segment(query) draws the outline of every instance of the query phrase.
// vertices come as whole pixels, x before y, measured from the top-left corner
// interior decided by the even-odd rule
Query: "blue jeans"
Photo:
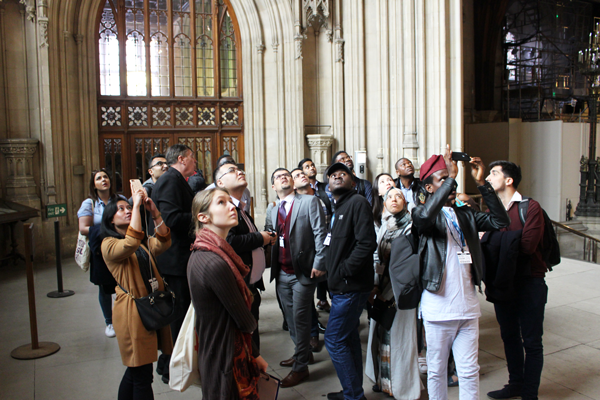
[[[537,399],[543,365],[543,346],[542,342],[544,314],[548,291],[544,278],[527,278],[515,283],[517,295],[513,302],[507,303],[498,303],[494,305],[504,345],[509,375],[509,385],[522,388],[522,399]]]
[[[326,332],[324,336],[325,345],[328,351],[343,389],[344,399],[360,399],[365,395],[362,387],[363,381],[363,369],[361,343],[358,330],[360,317],[369,296],[371,292],[353,292],[342,294],[333,294],[332,299],[331,309]]]

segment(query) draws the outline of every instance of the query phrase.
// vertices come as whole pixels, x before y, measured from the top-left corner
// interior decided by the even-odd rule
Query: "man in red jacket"
[[[492,399],[511,399],[520,396],[523,400],[538,399],[538,391],[543,364],[543,346],[542,342],[544,313],[548,290],[544,279],[547,267],[542,258],[541,248],[544,231],[544,219],[542,209],[537,201],[530,199],[524,226],[519,216],[519,204],[524,197],[516,190],[521,180],[521,168],[515,164],[507,161],[495,161],[490,164],[490,173],[486,180],[491,183],[511,218],[511,224],[500,231],[509,231],[522,230],[522,234],[516,275],[514,285],[517,294],[511,302],[498,302],[494,304],[504,346],[509,375],[508,385],[499,390],[488,392],[488,397]]]

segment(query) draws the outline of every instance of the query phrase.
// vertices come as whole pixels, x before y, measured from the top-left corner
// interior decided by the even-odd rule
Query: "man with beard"
[[[346,165],[348,169],[352,172],[352,176],[355,182],[354,189],[357,193],[365,197],[368,201],[371,206],[373,204],[372,189],[372,184],[367,180],[359,178],[355,175],[354,170],[354,166],[352,158],[345,150],[341,150],[334,154],[332,158],[332,164],[337,163],[342,163]]]
[[[472,175],[489,209],[489,213],[477,211],[470,207],[455,204],[458,168],[457,162],[451,159],[452,153],[448,145],[444,156],[434,155],[421,166],[421,184],[427,195],[426,203],[415,208],[412,213],[413,225],[420,236],[419,251],[421,263],[421,283],[424,290],[421,297],[421,311],[424,323],[427,344],[428,392],[431,399],[446,399],[448,383],[447,369],[450,350],[452,350],[459,380],[459,399],[479,399],[479,377],[478,348],[480,307],[476,292],[478,286],[480,291],[483,272],[482,252],[478,232],[500,229],[509,225],[510,219],[492,186],[484,180],[484,165],[478,157],[471,158]]]
[[[319,197],[324,204],[327,210],[327,214],[331,215],[332,211],[331,202],[331,193],[329,192],[327,183],[323,182],[319,182],[317,179],[317,170],[315,165],[310,158],[305,158],[298,163],[298,168],[302,170],[308,180],[310,186],[314,191],[316,196]]]
[[[407,158],[401,158],[395,163],[396,172],[398,177],[396,180],[396,187],[400,188],[408,204],[408,210],[411,211],[416,206],[414,196],[419,185],[419,179],[414,177],[415,169],[413,163]]]
[[[313,196],[301,195],[295,193],[291,174],[284,168],[277,168],[271,176],[272,188],[277,192],[278,200],[276,206],[271,209],[271,221],[274,221],[278,239],[272,247],[271,280],[276,279],[277,292],[289,327],[290,334],[296,346],[293,357],[280,363],[283,367],[292,367],[292,371],[281,381],[281,387],[286,388],[298,385],[309,377],[308,365],[313,359],[310,347],[311,331],[311,320],[316,282],[325,275],[325,249],[324,242],[326,235],[325,217],[318,199]]]
[[[325,173],[335,202],[335,212],[332,216],[329,232],[324,243],[328,247],[326,261],[329,288],[332,294],[332,304],[327,329],[325,333],[325,345],[330,355],[343,389],[341,392],[327,394],[327,399],[364,399],[362,351],[358,329],[360,317],[374,284],[373,261],[373,254],[376,248],[376,239],[372,212],[370,204],[363,196],[359,196],[354,189],[355,183],[354,177],[347,165],[339,162],[331,165]]]

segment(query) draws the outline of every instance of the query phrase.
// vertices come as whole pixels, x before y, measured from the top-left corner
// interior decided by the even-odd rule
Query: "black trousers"
[[[261,298],[260,293],[257,288],[253,285],[249,285],[250,290],[253,295],[253,302],[251,306],[251,313],[255,318],[257,322],[257,326],[256,330],[252,333],[252,340],[260,351],[260,342],[258,325],[259,319],[259,309],[261,302]]]
[[[527,278],[516,282],[517,294],[515,300],[509,303],[498,303],[494,304],[504,346],[509,375],[509,385],[521,388],[522,399],[537,399],[543,365],[543,346],[542,342],[544,314],[548,291],[544,278]]]
[[[191,303],[191,296],[187,276],[163,275],[163,279],[166,280],[171,290],[174,292],[177,299],[177,308],[178,318],[170,324],[172,339],[174,345],[177,338],[187,311]]]
[[[118,400],[152,400],[154,399],[152,387],[153,377],[153,370],[152,363],[137,367],[127,367],[127,368],[120,384],[118,394]]]

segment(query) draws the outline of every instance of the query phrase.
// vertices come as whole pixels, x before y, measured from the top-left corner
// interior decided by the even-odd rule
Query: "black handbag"
[[[384,301],[376,297],[375,296],[373,303],[370,307],[368,311],[369,317],[377,322],[377,323],[382,325],[385,329],[389,331],[391,329],[395,316],[397,310],[395,301],[393,299],[388,301]]]
[[[134,300],[142,323],[147,331],[156,331],[168,325],[178,318],[175,293],[169,287],[166,281],[163,280],[164,287],[164,291],[157,290],[152,292],[150,286],[145,280],[145,285],[149,292],[146,297],[136,298],[119,284],[119,288]],[[150,265],[150,274],[153,278],[153,270],[151,262]],[[153,258],[152,254],[145,249]]]

